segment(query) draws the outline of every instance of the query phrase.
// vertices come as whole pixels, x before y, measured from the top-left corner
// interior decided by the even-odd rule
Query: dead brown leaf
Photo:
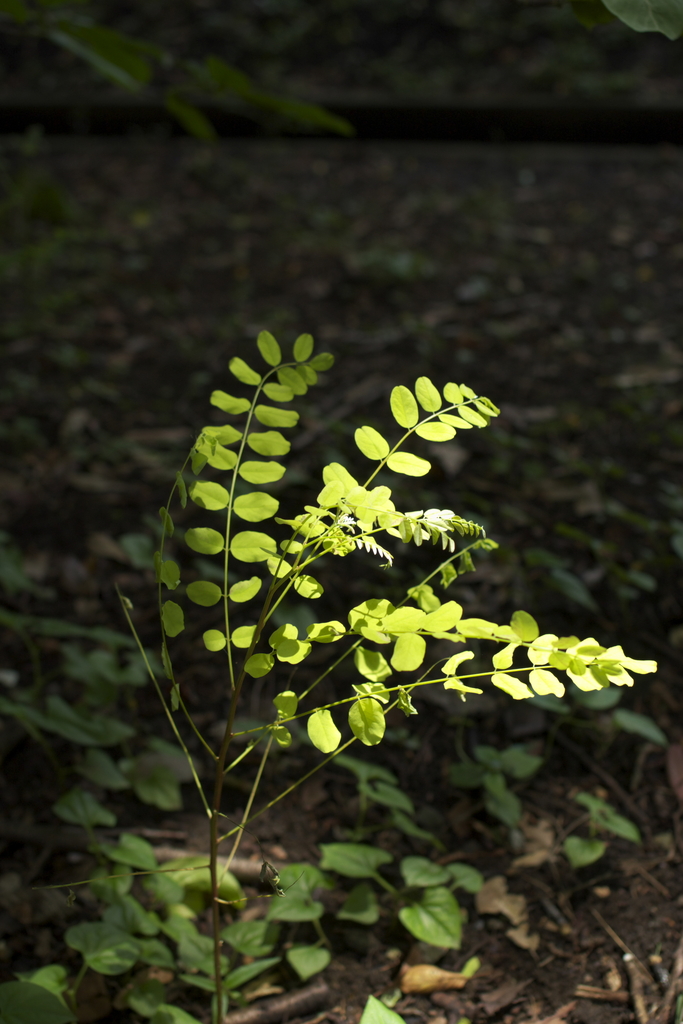
[[[481,1004],[487,1016],[492,1016],[518,999],[522,991],[531,983],[531,978],[521,982],[516,981],[513,977],[509,979],[497,988],[481,996]]]
[[[508,893],[507,888],[507,882],[504,876],[495,876],[486,881],[476,896],[476,909],[481,914],[502,914],[507,917],[513,926],[520,925],[527,920],[527,905],[525,896]]]
[[[526,921],[517,927],[509,929],[505,933],[508,938],[520,948],[535,951],[537,950],[540,942],[540,937],[538,933],[530,933],[528,923]]]
[[[555,842],[555,832],[551,820],[544,817],[534,824],[526,817],[520,824],[520,828],[526,840],[523,854],[513,860],[511,867],[516,870],[529,867],[535,867],[539,866],[549,859]]]
[[[522,1022],[519,1024],[560,1024],[573,1010],[576,1006],[576,1001],[573,1001],[561,1007],[552,1014],[538,1021],[531,1020]]]
[[[427,994],[433,992],[460,989],[466,985],[468,978],[464,975],[455,972],[444,970],[432,964],[417,964],[408,967],[402,972],[399,982],[401,990],[404,994],[413,993]]]

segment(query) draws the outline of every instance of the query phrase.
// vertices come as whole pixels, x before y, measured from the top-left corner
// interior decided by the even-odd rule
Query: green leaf
[[[618,814],[610,804],[588,793],[577,793],[574,799],[589,810],[592,821],[596,826],[635,843],[641,843],[641,837],[638,828],[628,819]]]
[[[262,585],[262,581],[258,576],[254,576],[246,580],[237,582],[230,587],[229,594],[230,599],[238,603],[243,603],[253,598],[259,591]]]
[[[601,840],[569,836],[562,844],[563,850],[572,868],[577,869],[589,865],[602,857],[607,848],[607,844]]]
[[[179,1007],[169,1004],[162,1004],[157,1010],[151,1019],[149,1024],[202,1024],[199,1020]]]
[[[331,953],[325,947],[296,945],[289,948],[286,954],[287,961],[299,976],[300,980],[305,981],[326,968],[331,961]]]
[[[342,493],[346,493],[353,488],[358,486],[358,482],[348,471],[345,467],[338,463],[334,462],[324,467],[322,472],[323,480],[326,485],[330,484],[334,481],[338,481],[342,484],[344,489]]]
[[[0,984],[0,1019],[3,1024],[65,1024],[77,1020],[75,1016],[55,994],[42,986],[28,981],[11,981]]]
[[[341,738],[341,733],[335,724],[331,714],[328,710],[315,711],[308,719],[307,725],[308,737],[315,748],[325,754],[330,754],[338,748]]]
[[[397,694],[397,705],[406,717],[417,714],[419,713],[412,703],[411,693],[402,687],[399,687]]]
[[[510,623],[513,630],[522,641],[527,642],[533,642],[539,635],[539,628],[534,618],[525,611],[519,610],[514,612]]]
[[[543,758],[538,755],[531,755],[521,746],[511,746],[499,753],[500,766],[506,774],[516,779],[525,779],[534,774],[543,765]],[[477,756],[476,751],[480,748],[475,748],[475,756]]]
[[[261,375],[249,367],[247,363],[239,357],[233,357],[229,363],[229,370],[239,381],[245,384],[255,386],[261,382]]]
[[[143,838],[132,834],[124,833],[120,836],[117,846],[113,846],[106,844],[102,846],[103,851],[109,859],[121,864],[125,864],[141,870],[154,871],[158,866],[157,859],[151,844]]]
[[[242,438],[243,432],[228,424],[217,426],[211,425],[203,427],[202,434],[221,445],[231,445]]]
[[[276,340],[270,332],[264,330],[260,332],[257,338],[257,346],[265,362],[273,367],[277,366],[281,362],[282,356],[280,347]]]
[[[302,334],[295,340],[293,348],[293,357],[298,362],[305,362],[311,357],[314,346],[314,338],[309,334]]]
[[[288,639],[277,645],[276,656],[279,661],[291,664],[298,664],[307,657],[311,650],[310,643],[296,639]]]
[[[373,925],[379,920],[380,908],[376,895],[371,886],[362,881],[351,890],[342,906],[335,916],[340,920],[349,920],[366,925]]]
[[[293,922],[311,921],[319,919],[324,913],[323,903],[312,898],[312,894],[317,887],[324,886],[329,887],[328,880],[318,868],[307,864],[296,863],[285,866],[280,874],[280,883],[286,894],[285,899],[273,899],[266,915],[267,920],[279,920]]]
[[[666,736],[660,728],[650,717],[621,708],[615,711],[612,716],[612,721],[622,729],[630,733],[638,735],[661,747],[668,747],[668,741]]]
[[[463,610],[461,605],[454,601],[449,601],[434,610],[429,612],[426,617],[422,622],[421,628],[432,633],[445,632],[450,630],[460,622]]]
[[[280,931],[278,926],[264,920],[238,921],[233,922],[221,931],[221,938],[242,955],[256,958],[267,956],[275,946],[278,940]]]
[[[407,633],[398,637],[395,643],[391,663],[392,667],[398,671],[413,671],[421,665],[424,659],[426,651],[426,643],[424,637],[415,633]]]
[[[390,448],[388,443],[380,433],[370,426],[364,426],[359,428],[355,432],[354,437],[356,445],[359,449],[368,459],[378,461],[382,460],[389,454]]]
[[[443,885],[450,881],[451,876],[447,868],[443,867],[424,857],[418,856],[409,856],[402,859],[400,865],[401,873],[406,885],[410,887],[428,887],[436,885]]]
[[[254,412],[256,418],[263,426],[285,428],[294,427],[297,423],[299,419],[299,413],[293,410],[285,410],[263,405],[257,405]],[[293,395],[290,388],[283,389],[281,385],[272,384],[266,386],[264,390],[274,400],[286,401],[290,399],[281,398],[276,398],[268,389],[278,388],[289,393],[290,398],[294,396]]]
[[[280,502],[259,490],[253,490],[249,495],[242,495],[234,500],[232,508],[240,517],[248,522],[260,522],[264,519],[269,519],[280,507]]]
[[[370,845],[351,843],[333,843],[329,844],[320,844],[322,855],[320,866],[323,870],[331,870],[346,877],[357,878],[366,878],[377,877],[379,867],[392,861],[392,855],[384,850]]]
[[[390,404],[392,413],[397,423],[404,428],[410,428],[416,425],[419,419],[419,412],[417,404],[411,391],[406,386],[398,386],[393,388],[390,398]]]
[[[323,352],[315,356],[309,361],[309,365],[315,370],[319,372],[324,372],[330,369],[334,363],[334,356],[328,352]]]
[[[207,581],[196,581],[189,584],[186,589],[187,597],[194,603],[202,606],[209,607],[215,605],[222,598],[223,594],[221,588],[214,583]]]
[[[354,653],[354,663],[357,670],[364,678],[374,682],[381,682],[390,676],[392,673],[388,663],[381,653],[377,651],[367,649],[359,646]]]
[[[121,974],[130,969],[138,959],[139,949],[137,941],[125,932],[104,922],[80,923],[66,930],[64,938],[67,945],[81,953],[86,964],[97,973],[111,976]]]
[[[245,531],[233,535],[230,546],[231,553],[239,561],[250,563],[264,561],[276,554],[277,548],[275,540],[265,533],[250,531]]]
[[[415,393],[419,403],[425,411],[432,412],[436,412],[441,408],[442,402],[441,396],[437,388],[433,384],[429,378],[423,376],[417,379],[415,383]]]
[[[66,968],[56,964],[51,964],[33,971],[25,972],[14,972],[18,981],[27,982],[41,987],[59,998],[68,987],[68,981]],[[0,1002],[0,1016],[2,1016],[2,1006]]]
[[[281,961],[281,957],[266,957],[268,958],[258,959],[243,965],[229,972],[225,978],[225,984],[227,989],[237,989]]]
[[[370,746],[378,744],[383,737],[386,726],[385,718],[380,703],[373,698],[364,698],[351,705],[348,716],[349,725],[356,738],[366,745]]]
[[[459,407],[459,417],[477,427],[487,427],[487,422],[486,417],[469,406],[465,405]]]
[[[586,28],[591,29],[596,25],[609,23],[615,19],[615,16],[606,8],[601,0],[575,0],[571,4],[572,12],[580,23]]]
[[[118,85],[131,91],[139,89],[140,84],[148,81],[151,75],[151,68],[148,62],[140,56],[140,51],[144,51],[146,47],[114,30],[95,25],[80,25],[73,22],[61,21],[59,29],[53,29],[46,34],[52,41],[90,63],[98,72],[113,81]]]
[[[251,402],[247,399],[234,397],[221,390],[215,390],[211,393],[210,400],[210,404],[229,414],[240,414],[249,410],[251,406]]]
[[[116,816],[99,803],[92,794],[76,786],[60,798],[52,807],[55,814],[63,820],[72,824],[77,824],[89,830],[99,825],[103,826],[112,827],[116,824]]]
[[[423,439],[434,442],[443,442],[451,440],[456,434],[455,428],[445,423],[437,422],[429,422],[416,427],[415,433]]]
[[[346,490],[342,482],[338,480],[333,480],[325,485],[319,493],[316,499],[321,508],[327,508],[338,505],[346,492]]]
[[[136,795],[141,802],[165,810],[182,810],[182,799],[178,780],[171,768],[152,759],[152,755],[143,755],[136,758],[120,762],[130,781]]]
[[[245,626],[238,627],[232,631],[231,640],[235,647],[247,649],[251,644],[256,629],[256,625],[247,625]]]
[[[388,807],[401,810],[411,815],[415,813],[415,809],[410,797],[395,785],[382,779],[374,781],[360,780],[358,784],[358,791],[373,801]]]
[[[425,475],[431,470],[431,463],[426,460],[406,452],[397,452],[389,457],[386,464],[393,471],[405,475],[415,477],[420,477]]]
[[[533,691],[520,679],[506,673],[493,673],[491,677],[492,683],[497,687],[507,693],[516,700],[525,699],[533,696]]]
[[[129,784],[116,765],[110,755],[103,750],[90,747],[87,751],[83,761],[78,765],[77,770],[81,775],[103,788],[114,790],[120,790],[128,788]]]
[[[290,388],[294,395],[305,395],[308,389],[308,385],[295,368],[286,366],[277,370],[277,376],[280,384]]]
[[[625,0],[603,0],[605,7],[614,15],[631,28],[638,32],[658,31],[671,40],[679,38],[683,32],[683,5],[680,0]]]
[[[180,581],[180,573],[179,566],[172,559],[162,562],[160,574],[161,580],[168,588],[172,590],[176,589]]]
[[[517,825],[522,815],[522,806],[518,797],[508,789],[504,776],[499,772],[486,772],[483,779],[485,790],[484,803],[487,811],[506,825],[511,828]]]
[[[159,509],[159,514],[161,521],[164,534],[170,537],[174,532],[174,525],[171,517],[166,508],[163,507]]]
[[[222,650],[227,646],[227,639],[225,635],[221,630],[214,629],[203,632],[203,641],[207,650],[214,652]]]
[[[176,603],[172,601],[165,601],[162,606],[162,621],[165,634],[170,637],[176,637],[185,627],[183,609]]]
[[[206,141],[213,141],[217,138],[217,134],[211,122],[199,108],[185,100],[174,90],[168,90],[165,99],[165,107],[191,136]]]
[[[190,548],[198,553],[207,554],[216,554],[224,550],[225,543],[223,535],[214,529],[204,527],[188,529],[185,533],[185,541]]]
[[[87,746],[112,746],[132,737],[136,732],[132,727],[108,715],[97,715],[88,710],[75,708],[56,695],[49,695],[46,700],[46,712],[42,713],[29,706],[21,706],[21,713],[44,730],[55,733],[73,742]]]
[[[156,935],[159,931],[159,919],[155,913],[150,913],[132,896],[128,894],[117,898],[116,902],[109,906],[102,915],[102,920],[106,923],[131,934],[139,933],[147,936]]]
[[[285,472],[285,467],[278,463],[270,461],[266,462],[247,461],[242,463],[238,471],[239,475],[250,484],[261,484],[273,482],[281,479]]]
[[[252,655],[247,661],[245,665],[245,671],[253,678],[260,678],[268,674],[271,670],[274,664],[275,658],[270,654],[261,653]]]
[[[461,941],[461,916],[459,903],[446,887],[430,887],[424,891],[419,901],[403,908],[399,912],[400,921],[414,937],[435,946],[458,949]]]
[[[451,382],[446,384],[443,390],[444,397],[446,401],[453,405],[460,405],[465,399],[465,398],[460,388],[457,384]]]
[[[192,501],[200,507],[207,510],[220,510],[227,507],[229,502],[229,493],[220,483],[200,481],[192,483],[189,488],[189,494]]]
[[[405,1024],[404,1018],[388,1007],[382,1002],[374,996],[369,996],[362,1014],[359,1024]]]
[[[265,432],[253,432],[248,435],[247,439],[247,443],[250,448],[258,454],[266,456],[281,456],[287,454],[290,450],[291,444],[282,434],[277,431],[269,431]]]
[[[294,584],[295,591],[302,597],[306,599],[312,600],[320,598],[324,592],[323,586],[314,577],[304,574],[295,579]]]
[[[17,23],[24,23],[28,17],[29,12],[22,0],[0,0],[0,12],[7,14],[14,19]]]
[[[467,864],[455,862],[447,865],[447,869],[457,888],[461,888],[470,893],[476,893],[481,889],[484,883],[484,877],[478,870]]]
[[[298,698],[294,691],[287,690],[280,693],[272,700],[277,710],[279,718],[291,718],[296,714],[298,702]]]
[[[154,977],[145,980],[135,981],[132,988],[126,992],[125,1000],[128,1007],[138,1014],[145,1017],[152,1017],[159,1006],[163,1005],[165,992],[164,985]]]
[[[314,623],[307,627],[307,636],[309,640],[324,643],[336,642],[346,634],[346,630],[343,624],[337,620],[331,620],[326,622]]]
[[[292,742],[292,736],[288,729],[283,725],[280,725],[273,728],[272,733],[278,745],[282,748],[286,748],[290,746]]]
[[[543,695],[551,694],[561,699],[565,692],[565,686],[553,673],[545,669],[535,669],[530,672],[529,681],[536,694]]]

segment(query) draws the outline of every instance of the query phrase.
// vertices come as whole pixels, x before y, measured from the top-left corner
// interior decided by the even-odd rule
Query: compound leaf
[[[418,378],[415,383],[415,391],[417,399],[419,403],[425,411],[432,412],[436,412],[441,408],[442,400],[440,393],[428,377],[423,376]]]
[[[362,453],[369,459],[376,461],[380,461],[385,458],[389,454],[390,448],[388,443],[380,433],[370,426],[364,426],[357,429],[354,436],[356,445]]]

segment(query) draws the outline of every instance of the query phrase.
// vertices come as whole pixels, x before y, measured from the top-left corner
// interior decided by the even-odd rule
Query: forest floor
[[[677,751],[683,738],[681,540],[683,529],[682,157],[675,151],[369,144],[321,141],[201,144],[142,140],[55,142],[35,153],[27,142],[4,148],[6,234],[0,254],[3,283],[1,524],[6,557],[16,543],[34,592],[15,590],[5,570],[5,609],[124,631],[115,585],[130,597],[144,642],[157,647],[155,584],[145,560],[171,480],[209,412],[210,390],[231,387],[226,363],[237,353],[250,360],[257,331],[268,328],[285,346],[305,330],[338,361],[303,399],[284,492],[273,488],[286,510],[296,512],[320,489],[320,467],[331,460],[354,464],[353,430],[362,423],[389,430],[388,391],[421,375],[467,383],[502,407],[500,420],[430,452],[431,474],[396,491],[398,507],[448,507],[483,524],[500,546],[447,591],[472,615],[504,621],[515,608],[527,608],[547,631],[591,636],[661,665],[623,698],[629,709],[652,717]],[[462,992],[404,996],[395,1007],[409,1023],[454,1024],[462,1017],[499,1024],[558,1021],[610,1024],[634,1019],[633,982],[621,958],[627,948],[646,966],[645,1003],[662,1000],[658,960],[669,970],[683,925],[683,829],[665,751],[633,734],[610,732],[607,717],[594,714],[556,733],[557,715],[487,690],[464,705],[421,700],[408,732],[396,721],[380,757],[418,807],[417,821],[444,844],[441,851],[384,825],[381,806],[370,813],[374,842],[397,857],[417,853],[445,861],[461,858],[524,898],[532,940],[508,937],[510,921],[463,897],[469,916],[460,950],[448,952],[438,965],[454,970],[476,953],[484,967]],[[55,839],[46,846],[0,841],[0,880],[19,874],[25,899],[0,911],[1,978],[66,958],[61,934],[88,906],[37,906],[28,887],[67,880],[90,863]],[[399,963],[425,957],[385,913],[374,928],[346,927],[325,917],[333,947],[329,1020],[356,1022],[367,996],[395,988]],[[332,765],[259,820],[258,837],[272,859],[317,862],[317,845],[347,836],[357,810],[351,777]],[[524,744],[549,758],[542,771],[517,789],[525,817],[512,833],[448,778],[459,744]],[[3,816],[18,829],[39,825],[60,832],[49,806],[59,797],[59,779],[38,745],[6,724],[0,733]],[[403,592],[436,555],[411,549],[389,574],[368,556],[325,567],[321,618],[342,618],[357,601]],[[606,799],[641,828],[642,845],[611,838],[605,858],[574,872],[556,850],[581,813],[572,797],[582,790]],[[109,802],[122,829],[146,829],[158,844],[205,850],[202,822],[189,786],[184,786],[186,811],[172,816],[119,793]],[[202,625],[183,634],[176,647],[183,697],[201,725],[224,717],[223,683],[198,640]],[[81,686],[60,669],[64,641],[47,635],[38,641],[50,692],[76,698]],[[7,694],[29,683],[30,666],[17,633],[2,632],[2,677]],[[265,775],[263,798],[314,764],[314,752],[298,741]],[[153,694],[142,688],[120,712],[145,736],[167,735]],[[245,713],[264,718],[276,689],[254,686]],[[231,789],[226,813],[238,818],[246,798]],[[577,984],[602,989],[602,999],[576,995]],[[105,1003],[106,1020],[135,1019]],[[57,740],[58,759],[73,748]],[[192,525],[190,507],[176,521]],[[242,850],[258,854],[248,835]]]

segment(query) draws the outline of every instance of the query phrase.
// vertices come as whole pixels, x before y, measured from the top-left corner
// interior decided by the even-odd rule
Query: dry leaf
[[[427,994],[433,992],[460,989],[466,985],[468,978],[462,974],[445,970],[431,964],[419,964],[407,967],[400,977],[399,984],[403,994],[412,993]]]
[[[540,942],[540,937],[538,933],[529,933],[529,927],[527,921],[517,927],[509,929],[505,933],[508,938],[515,943],[518,947],[532,951],[536,951]]]
[[[492,1016],[515,1001],[523,990],[531,983],[531,978],[519,983],[513,977],[489,993],[485,993],[481,998],[481,1004],[487,1016]]]
[[[559,1008],[559,1009],[549,1016],[539,1021],[534,1021],[532,1020],[521,1022],[521,1024],[561,1024],[569,1014],[576,1006],[576,1001],[573,1001]]]
[[[87,540],[87,546],[90,553],[103,558],[121,562],[126,564],[130,564],[130,559],[122,547],[114,538],[107,534],[102,532],[95,532],[90,534]]]
[[[555,843],[555,832],[550,819],[544,818],[533,824],[526,817],[520,824],[521,830],[525,837],[524,854],[514,859],[511,868],[516,869],[539,866],[549,859]]]
[[[683,745],[680,743],[672,743],[667,749],[666,756],[667,772],[670,785],[677,797],[679,804],[683,805]]]
[[[522,924],[527,918],[527,904],[524,896],[507,893],[507,882],[504,876],[494,876],[486,882],[476,895],[476,909],[481,914],[502,914],[508,918],[512,925]]]

